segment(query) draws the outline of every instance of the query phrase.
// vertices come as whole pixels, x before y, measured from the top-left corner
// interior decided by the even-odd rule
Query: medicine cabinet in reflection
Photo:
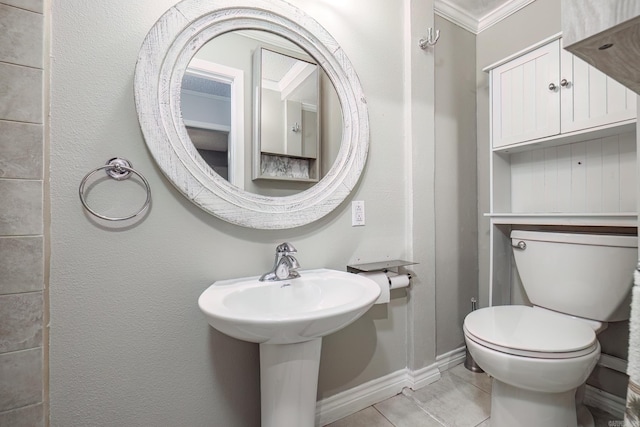
[[[253,60],[254,120],[254,141],[253,180],[262,179],[316,182],[320,179],[320,133],[321,123],[319,66],[310,57],[292,53],[284,53],[262,47],[255,50]]]

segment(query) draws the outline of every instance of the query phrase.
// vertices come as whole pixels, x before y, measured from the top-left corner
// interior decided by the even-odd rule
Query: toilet
[[[600,345],[595,335],[606,328],[607,322],[622,321],[629,319],[633,273],[638,257],[636,236],[621,235],[565,233],[512,230],[511,237],[515,262],[523,287],[533,307],[521,305],[493,306],[471,312],[464,320],[464,334],[467,348],[477,364],[492,377],[491,427],[538,427],[543,426],[572,427],[593,425],[593,418],[582,404],[576,407],[576,390],[583,385],[594,368],[600,355]]]

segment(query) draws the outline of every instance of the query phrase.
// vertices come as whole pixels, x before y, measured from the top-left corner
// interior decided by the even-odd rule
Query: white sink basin
[[[246,341],[265,344],[285,344],[300,343],[324,336],[343,328],[357,319],[371,307],[380,294],[379,286],[372,280],[355,274],[326,269],[300,271],[301,277],[287,281],[261,282],[255,277],[218,281],[205,290],[199,298],[198,303],[211,326],[228,335]]]

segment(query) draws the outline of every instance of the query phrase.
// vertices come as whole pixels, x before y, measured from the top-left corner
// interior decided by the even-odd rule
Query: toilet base
[[[515,426],[524,427],[556,426],[561,427],[577,427],[577,421],[575,399],[575,389],[559,393],[544,393],[527,390],[511,386],[494,378],[492,383],[491,410],[491,427],[511,427]]]
[[[578,427],[595,427],[595,422],[593,416],[586,406],[583,403],[586,391],[586,383],[577,388],[575,397],[576,403],[577,419],[577,423]]]

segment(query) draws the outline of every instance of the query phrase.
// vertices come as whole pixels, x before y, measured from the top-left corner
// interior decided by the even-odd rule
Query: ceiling
[[[477,34],[536,0],[435,0],[435,13],[449,20],[474,33]]]

